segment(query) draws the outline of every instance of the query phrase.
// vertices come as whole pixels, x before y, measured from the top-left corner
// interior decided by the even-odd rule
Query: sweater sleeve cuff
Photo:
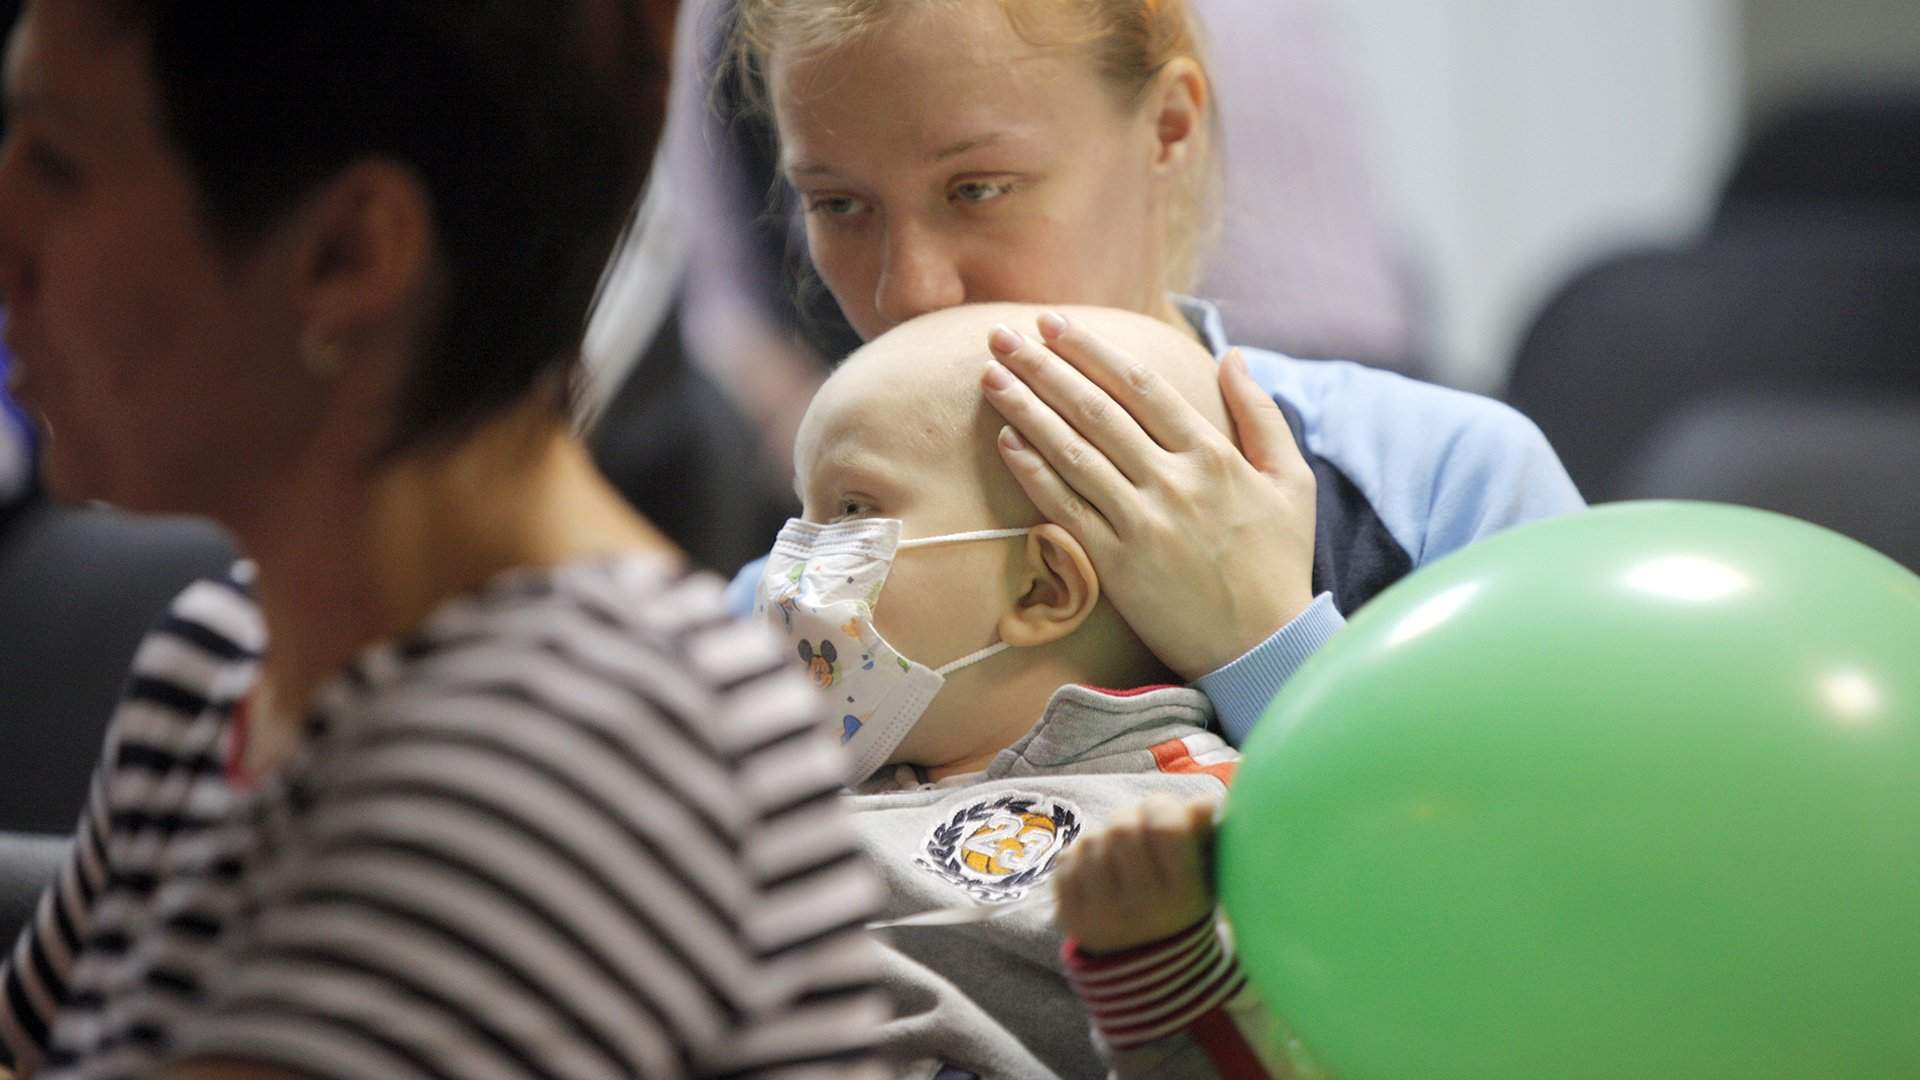
[[[1242,745],[1271,701],[1294,673],[1323,643],[1346,624],[1344,618],[1334,605],[1330,592],[1323,592],[1306,608],[1268,638],[1228,664],[1199,678],[1194,685],[1208,696],[1229,742],[1236,746]]]
[[[1246,982],[1235,959],[1223,944],[1211,915],[1190,929],[1164,939],[1118,953],[1094,956],[1081,953],[1076,940],[1069,938],[1062,947],[1062,965],[1104,1041],[1115,1051],[1130,1049],[1181,1032],[1231,998]]]

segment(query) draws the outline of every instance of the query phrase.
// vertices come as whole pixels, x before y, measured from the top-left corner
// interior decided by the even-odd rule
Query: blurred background
[[[1633,247],[1693,244],[1709,232],[1744,145],[1803,107],[1838,102],[1912,109],[1920,105],[1920,4],[1897,0],[1561,0],[1545,4],[1514,0],[1333,0],[1329,5],[1375,120],[1369,139],[1425,289],[1433,372],[1438,381],[1491,393],[1502,389],[1525,331],[1553,293],[1594,261]],[[1915,133],[1884,132],[1904,144],[1881,147],[1887,168],[1920,168]],[[1871,183],[1845,171],[1871,164],[1865,147],[1830,162],[1836,185]]]
[[[1590,502],[1655,497],[1713,499],[1771,508],[1825,524],[1918,568],[1920,561],[1920,148],[1920,5],[1892,0],[1628,0],[1531,4],[1518,0],[1329,0],[1373,118],[1372,151],[1417,284],[1422,373],[1435,381],[1504,397],[1540,423]]]
[[[1510,400],[1541,424],[1590,502],[1649,497],[1717,499],[1777,509],[1830,526],[1920,567],[1920,3],[1903,0],[1196,0],[1211,35],[1227,140],[1226,239],[1201,291],[1220,300],[1233,338],[1307,357],[1347,357]],[[831,360],[853,344],[821,289],[814,287],[775,187],[765,127],[706,108],[731,99],[706,83],[726,13],[716,0],[692,0],[681,43],[684,66],[656,184],[607,283],[589,335],[584,420],[607,474],[698,561],[727,573],[764,550],[792,505],[789,452],[793,424]],[[17,766],[0,790],[0,832],[62,832],[72,823],[103,725],[139,634],[186,578],[219,570],[233,556],[223,537],[196,522],[133,520],[103,508],[56,506],[29,480],[27,427],[0,401],[0,746]],[[0,856],[0,937],[16,917],[5,878],[17,860]]]

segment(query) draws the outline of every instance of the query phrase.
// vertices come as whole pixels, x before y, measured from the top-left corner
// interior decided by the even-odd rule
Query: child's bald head
[[[860,349],[824,384],[803,419],[794,451],[805,518],[818,524],[895,517],[907,539],[1028,526],[1025,536],[908,549],[895,558],[874,608],[875,628],[901,654],[936,668],[1000,641],[1012,647],[1007,653],[954,673],[952,687],[936,696],[892,758],[937,770],[999,752],[1027,731],[1057,688],[1070,682],[1123,688],[1167,681],[1171,676],[1100,594],[1097,574],[1082,544],[1066,528],[1044,522],[999,456],[996,443],[1004,421],[984,399],[980,382],[989,361],[988,334],[997,324],[1030,331],[1046,308],[998,303],[949,309],[905,323]],[[1213,358],[1180,330],[1144,316],[1106,309],[1068,308],[1063,312],[1102,340],[1154,369],[1210,422],[1230,433]]]
[[[999,457],[995,444],[1004,420],[984,399],[979,380],[989,358],[987,335],[995,325],[1004,325],[1034,336],[1032,328],[1042,312],[1059,311],[1121,351],[1152,368],[1210,423],[1232,435],[1212,357],[1191,336],[1159,320],[1133,312],[1104,308],[997,303],[953,307],[906,322],[857,350],[822,387],[800,428],[794,455],[802,498],[812,512],[809,474],[830,467],[826,456],[846,453],[844,434],[860,428],[860,442],[885,452],[912,483],[948,488],[957,511],[973,510],[987,516],[966,528],[1030,525],[1042,520]],[[908,521],[907,536],[927,532]]]

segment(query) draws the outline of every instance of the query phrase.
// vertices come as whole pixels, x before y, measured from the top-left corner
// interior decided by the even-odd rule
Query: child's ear
[[[1035,527],[1025,539],[1025,557],[1016,586],[1020,593],[1012,609],[1002,616],[997,627],[1000,639],[1017,648],[1047,645],[1075,631],[1092,614],[1099,600],[1098,577],[1083,547],[1065,529],[1051,523]]]

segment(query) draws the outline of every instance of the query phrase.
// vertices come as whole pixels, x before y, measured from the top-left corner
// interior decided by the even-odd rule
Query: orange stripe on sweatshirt
[[[1212,776],[1224,785],[1230,785],[1238,762],[1227,762],[1204,765],[1197,761],[1185,741],[1181,739],[1174,739],[1149,748],[1160,772],[1172,774],[1204,774]]]

